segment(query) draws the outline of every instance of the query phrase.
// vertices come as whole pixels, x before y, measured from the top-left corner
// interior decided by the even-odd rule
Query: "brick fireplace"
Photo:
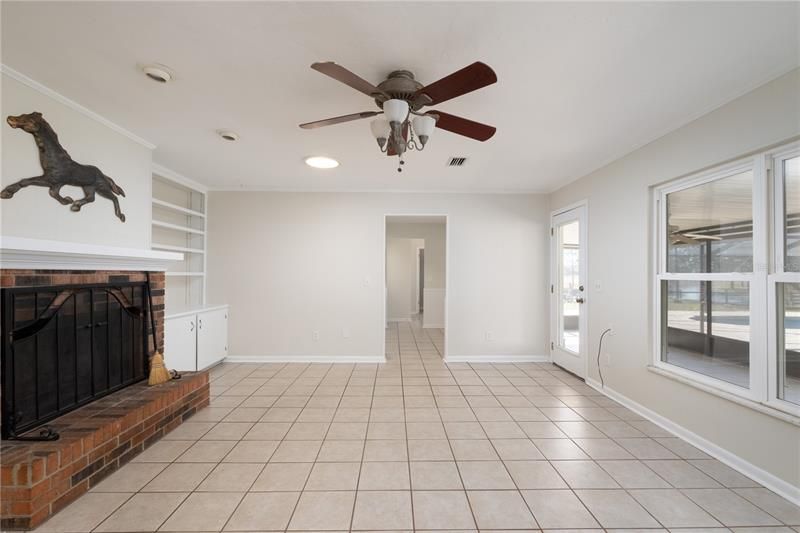
[[[9,347],[7,308],[14,308],[14,297],[29,302],[17,322],[25,330],[27,314],[32,328],[47,319],[50,336],[50,342],[35,338],[35,347],[14,354],[18,364],[29,363],[28,358],[43,362],[40,344],[52,345],[62,361],[50,354],[46,360],[52,368],[68,360],[74,367],[68,379],[78,384],[78,371],[85,371],[85,351],[95,349],[95,341],[110,347],[121,331],[111,326],[111,307],[119,324],[126,318],[119,308],[130,311],[141,337],[128,335],[132,342],[141,342],[130,369],[124,377],[110,378],[98,385],[94,365],[89,375],[89,387],[96,396],[69,393],[65,402],[61,402],[58,380],[13,375],[13,380],[29,381],[37,378],[35,393],[16,399],[20,412],[38,413],[40,408],[31,409],[27,404],[38,399],[52,408],[54,402],[58,404],[56,411],[44,409],[43,421],[60,435],[56,441],[3,440],[0,446],[0,530],[29,529],[40,524],[136,456],[209,402],[208,375],[204,372],[183,374],[182,379],[154,387],[147,386],[146,377],[147,354],[153,350],[152,323],[144,287],[149,274],[153,304],[152,311],[160,350],[163,340],[165,276],[163,264],[177,256],[169,253],[89,247],[22,243],[21,247],[10,247],[5,237],[1,247],[0,287],[4,300],[4,365]],[[57,322],[47,316],[59,294],[74,303],[80,299],[91,301],[91,322],[78,324],[77,311]],[[63,351],[63,322],[68,323],[70,353]],[[22,436],[36,435],[38,422],[22,426]],[[4,389],[2,399],[5,412],[13,399]],[[90,339],[81,345],[72,329]],[[8,384],[9,365],[3,367],[4,387]],[[100,319],[93,314],[98,307],[104,311]],[[83,363],[76,357],[77,352],[84,356]],[[113,374],[104,367],[100,374]]]

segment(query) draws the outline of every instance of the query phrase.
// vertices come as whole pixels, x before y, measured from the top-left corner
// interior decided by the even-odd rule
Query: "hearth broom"
[[[163,356],[159,350],[159,346],[156,337],[156,331],[157,327],[154,316],[151,289],[150,276],[148,271],[147,275],[147,293],[148,297],[150,321],[152,330],[152,334],[154,349],[154,353],[150,360],[150,370],[148,382],[150,386],[169,382],[173,377],[166,367],[164,361]]]

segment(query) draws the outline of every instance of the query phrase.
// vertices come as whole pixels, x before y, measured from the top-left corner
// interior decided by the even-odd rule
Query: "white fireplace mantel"
[[[102,246],[67,242],[11,237],[0,237],[0,269],[80,270],[161,271],[165,271],[171,263],[183,260],[183,254],[179,253],[117,247]]]

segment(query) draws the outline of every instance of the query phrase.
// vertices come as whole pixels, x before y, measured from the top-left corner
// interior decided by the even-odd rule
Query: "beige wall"
[[[604,352],[610,353],[611,363],[602,370],[607,386],[792,485],[800,488],[800,428],[772,417],[649,371],[651,352],[653,299],[650,262],[651,210],[650,191],[652,186],[747,154],[800,135],[800,70],[795,70],[581,179],[553,193],[550,202],[554,209],[585,199],[589,202],[589,276],[587,301],[589,317],[590,378],[598,380],[594,359],[600,334],[606,327],[613,327],[617,335],[604,340]]]
[[[448,214],[448,343],[448,355],[545,355],[548,341],[547,288],[548,203],[546,195],[517,195],[338,193],[211,192],[209,200],[208,267],[209,303],[230,303],[230,355],[383,357],[384,301],[385,214]],[[491,331],[493,340],[486,340],[485,331]],[[319,340],[313,340],[313,331],[319,331]]]
[[[126,192],[126,197],[119,197],[120,206],[126,217],[125,224],[115,217],[112,202],[98,195],[95,202],[84,205],[80,212],[71,212],[68,205],[62,205],[49,196],[47,187],[32,186],[22,189],[11,199],[0,200],[0,234],[8,236],[133,248],[149,249],[151,232],[151,175],[152,153],[150,149],[84,114],[3,73],[2,84],[0,139],[2,146],[2,171],[0,182],[4,187],[21,179],[42,175],[37,147],[32,136],[21,129],[13,129],[4,121],[7,116],[39,111],[55,130],[62,145],[76,162],[97,166]],[[61,194],[77,199],[84,197],[81,188],[63,187]]]

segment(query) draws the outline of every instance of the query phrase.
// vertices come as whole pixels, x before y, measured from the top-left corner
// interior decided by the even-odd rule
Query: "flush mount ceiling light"
[[[421,107],[438,104],[495,83],[497,78],[493,70],[482,62],[476,62],[438,81],[426,86],[415,80],[413,73],[406,70],[392,71],[386,80],[375,86],[341,66],[331,62],[313,63],[310,67],[371,97],[382,111],[366,111],[303,124],[300,128],[311,129],[381,115],[385,117],[374,119],[369,125],[381,151],[389,156],[398,156],[400,165],[404,164],[403,155],[408,150],[423,150],[429,141],[435,127],[481,141],[486,141],[494,135],[497,128],[435,110],[420,112]]]
[[[235,141],[239,140],[239,136],[236,132],[229,130],[217,130],[217,134],[223,139],[227,141]]]
[[[309,166],[320,169],[328,169],[335,168],[339,166],[339,162],[336,160],[328,157],[320,156],[313,156],[305,159],[305,163]]]
[[[159,83],[166,83],[172,80],[174,76],[170,69],[164,65],[156,64],[142,66],[142,70],[148,78]]]

